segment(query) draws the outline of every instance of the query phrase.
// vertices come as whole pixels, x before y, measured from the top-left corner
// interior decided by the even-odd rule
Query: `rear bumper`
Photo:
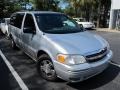
[[[83,25],[83,27],[87,29],[88,28],[95,28],[95,25]]]
[[[81,65],[68,66],[57,63],[59,62],[54,62],[55,66],[56,74],[57,72],[58,77],[62,78],[62,79],[67,81],[70,82],[79,82],[87,79],[100,73],[108,67],[110,59],[111,59],[112,55],[112,51],[110,51],[104,59],[97,62],[91,63],[79,64]]]

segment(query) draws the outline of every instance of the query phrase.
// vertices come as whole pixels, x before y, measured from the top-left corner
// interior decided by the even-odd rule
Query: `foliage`
[[[59,2],[59,0],[35,0],[36,9],[41,10],[49,10],[58,11],[59,10],[58,6]]]
[[[99,26],[103,27],[106,27],[106,24],[109,17],[108,15],[110,8],[111,2],[110,0],[62,0],[66,2],[66,1],[70,4],[69,5],[64,11],[66,13],[71,15],[72,12],[72,14],[74,13],[73,17],[82,17],[86,19],[88,21],[95,21],[95,22],[98,28]]]
[[[73,17],[82,17],[86,19],[88,21],[95,21],[98,27],[100,26],[102,27],[106,27],[106,23],[109,17],[109,13],[108,15],[110,9],[111,1],[112,0],[0,0],[0,18],[7,17],[11,15],[12,13],[18,11],[27,9],[26,8],[26,4],[31,3],[32,3],[33,7],[34,8],[30,10],[47,10],[45,11],[49,10],[62,12],[69,15]],[[64,10],[59,7],[59,3],[61,2],[68,3],[68,5]]]
[[[0,18],[3,18],[4,14],[5,6],[4,0],[0,0]]]

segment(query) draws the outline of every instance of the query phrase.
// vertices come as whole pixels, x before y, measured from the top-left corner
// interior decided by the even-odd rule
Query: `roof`
[[[49,14],[47,13],[52,14],[62,14],[59,12],[47,11],[21,11],[16,13],[32,13],[36,14],[38,13],[45,14]]]

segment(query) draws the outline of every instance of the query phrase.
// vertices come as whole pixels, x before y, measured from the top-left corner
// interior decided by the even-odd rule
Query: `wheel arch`
[[[42,50],[39,50],[37,53],[37,57],[38,59],[40,55],[41,56],[43,54],[47,54],[48,55],[46,51]]]
[[[52,61],[53,59],[53,57],[49,51],[45,50],[39,50],[37,53],[37,58],[39,59],[40,56],[44,54],[48,55],[51,59]]]
[[[12,34],[9,34],[10,39],[14,38],[12,36]]]

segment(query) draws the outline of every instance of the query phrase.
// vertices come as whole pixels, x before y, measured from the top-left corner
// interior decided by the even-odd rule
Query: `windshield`
[[[71,33],[75,33],[83,31],[83,30],[80,29],[78,24],[73,20],[69,18],[65,15],[61,14],[35,14],[36,19],[38,26],[40,29],[41,30],[46,33],[59,34]]]
[[[85,19],[84,18],[80,18],[79,21],[81,22],[85,22]]]
[[[83,18],[72,18],[76,21],[83,22],[85,22],[85,19]]]

